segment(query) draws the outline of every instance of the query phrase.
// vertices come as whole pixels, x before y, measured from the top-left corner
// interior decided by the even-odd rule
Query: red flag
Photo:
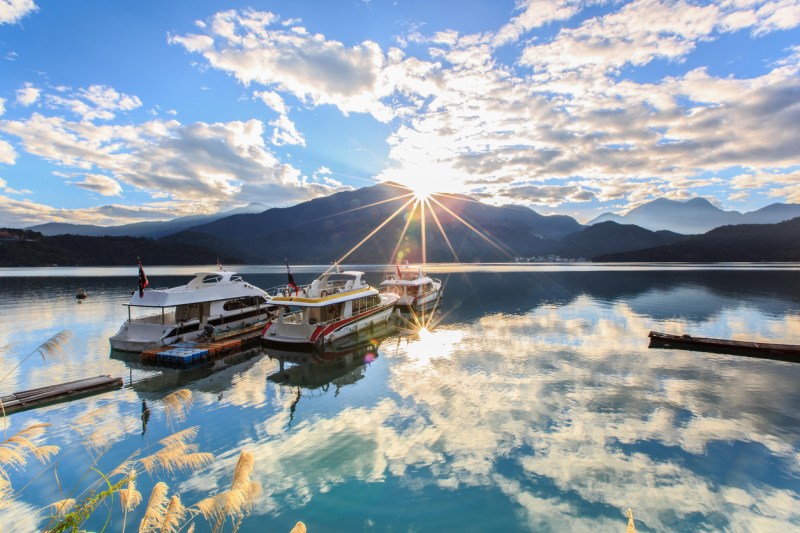
[[[288,277],[288,286],[293,289],[294,289],[296,295],[299,293],[299,289],[295,282],[288,263],[288,260],[286,260],[287,271]]]
[[[144,294],[144,288],[148,286],[148,281],[142,266],[141,260],[137,257],[138,264],[139,270],[139,282],[138,280],[139,294],[140,298],[142,298]]]

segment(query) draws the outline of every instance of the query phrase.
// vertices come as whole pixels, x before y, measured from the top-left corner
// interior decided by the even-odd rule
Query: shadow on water
[[[186,368],[172,368],[141,363],[141,354],[111,350],[110,357],[125,363],[129,373],[126,377],[134,391],[144,399],[160,399],[166,394],[181,388],[186,388],[195,391],[217,394],[222,394],[231,387],[235,378],[246,373],[264,355],[260,348],[254,348],[242,352],[230,354]],[[139,372],[145,372],[151,375],[143,378],[138,377]]]
[[[279,363],[279,370],[268,376],[268,380],[283,385],[302,387],[311,390],[320,389],[324,392],[328,391],[330,386],[334,386],[334,394],[337,395],[342,387],[356,383],[363,378],[370,363],[378,357],[378,348],[383,341],[395,332],[394,326],[387,326],[374,329],[374,333],[366,337],[362,336],[352,338],[326,347],[322,350],[294,351],[286,349],[263,348],[267,355]]]

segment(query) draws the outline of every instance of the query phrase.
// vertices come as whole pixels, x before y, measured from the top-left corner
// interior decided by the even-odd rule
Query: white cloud
[[[529,45],[523,52],[520,62],[552,76],[562,72],[581,68],[605,72],[622,67],[627,64],[644,65],[658,58],[673,60],[681,58],[694,49],[698,41],[710,35],[718,22],[721,12],[717,5],[696,6],[683,1],[659,0],[637,0],[623,6],[619,11],[585,21],[576,29],[562,29],[550,43]]]
[[[758,20],[754,27],[753,33],[756,35],[761,35],[775,31],[786,30],[797,27],[800,23],[800,4],[795,0],[779,0],[774,2],[765,2],[756,10],[755,14]]]
[[[692,197],[700,187],[719,184],[698,176],[737,167],[790,169],[800,163],[795,141],[800,132],[800,110],[797,49],[789,48],[786,57],[773,62],[773,70],[754,78],[714,77],[703,67],[650,83],[635,82],[616,75],[622,65],[644,65],[660,58],[678,61],[699,44],[725,30],[723,22],[731,13],[746,12],[747,3],[693,4],[678,1],[658,2],[648,0],[628,3],[602,17],[587,18],[576,29],[563,29],[549,42],[534,41],[521,55],[535,67],[533,73],[526,76],[497,63],[483,36],[459,36],[452,32],[431,40],[431,54],[442,62],[440,89],[430,101],[408,116],[389,138],[391,164],[378,177],[411,185],[438,184],[438,190],[463,192],[498,202],[541,203],[551,206],[590,199],[593,193],[598,201],[627,200],[629,208],[657,196]],[[793,190],[773,188],[776,197],[797,198]]]
[[[511,21],[500,29],[495,36],[493,45],[497,46],[516,41],[526,32],[552,22],[569,19],[580,11],[582,7],[593,2],[583,2],[579,0],[526,0],[518,4],[518,9],[523,10],[520,14],[511,19]]]
[[[305,146],[305,140],[301,134],[297,131],[293,122],[289,119],[287,115],[282,115],[269,123],[274,129],[271,141],[275,146],[290,145],[294,145]]]
[[[104,196],[120,196],[122,192],[122,188],[118,182],[106,176],[97,174],[85,174],[83,180],[71,183],[81,188],[98,193]]]
[[[77,170],[84,178],[70,183],[107,196],[123,194],[122,184],[147,193],[158,202],[142,208],[107,206],[92,209],[58,210],[30,202],[19,202],[5,199],[6,214],[23,222],[104,220],[106,224],[127,222],[133,219],[170,218],[184,214],[214,212],[221,208],[268,197],[272,206],[299,202],[348,188],[333,180],[308,182],[297,169],[278,160],[265,143],[265,126],[260,120],[183,124],[175,120],[155,120],[129,125],[97,124],[91,120],[104,120],[103,111],[130,110],[140,105],[138,98],[127,96],[107,87],[96,86],[85,90],[64,92],[79,96],[86,107],[80,109],[81,121],[71,121],[62,117],[33,113],[28,119],[0,120],[0,130],[19,139],[19,148],[63,168],[70,179]],[[305,143],[289,120],[280,120],[275,123],[280,142]],[[0,154],[5,162],[13,162],[16,153],[9,143],[0,144]],[[49,94],[44,98],[51,103],[61,96]],[[162,212],[162,205],[170,208]]]
[[[30,83],[26,83],[23,87],[17,90],[16,95],[16,102],[20,105],[27,107],[37,102],[39,99],[41,91]]]
[[[281,115],[287,114],[288,110],[282,97],[277,93],[273,91],[254,91],[254,97],[260,99],[263,103],[276,112]]]
[[[11,144],[1,139],[0,140],[0,164],[6,164],[11,165],[15,164],[17,155],[16,152]]]
[[[0,0],[0,24],[13,23],[19,22],[24,17],[39,9],[33,1],[34,0]]]
[[[0,98],[0,116],[2,116],[5,112],[5,104],[6,100],[4,98]]]
[[[98,85],[94,85],[86,89],[82,89],[69,93],[66,97],[54,94],[48,94],[45,99],[52,108],[65,108],[78,115],[85,121],[99,120],[112,120],[119,111],[130,111],[143,105],[138,97],[120,93],[110,87]],[[59,92],[67,92],[67,89],[63,89]]]
[[[188,51],[202,54],[212,67],[229,73],[245,85],[256,84],[292,94],[305,103],[316,106],[328,104],[334,105],[345,114],[354,112],[371,114],[380,121],[388,121],[394,116],[393,109],[382,100],[394,94],[411,94],[429,86],[436,75],[436,66],[414,59],[405,60],[400,50],[392,50],[386,55],[376,43],[368,41],[349,47],[340,42],[326,39],[322,34],[310,34],[301,26],[280,24],[277,16],[270,13],[251,11],[240,12],[228,11],[216,14],[207,29],[212,35],[196,35],[170,36],[169,42],[183,46]],[[276,104],[275,98],[266,91],[267,105]]]

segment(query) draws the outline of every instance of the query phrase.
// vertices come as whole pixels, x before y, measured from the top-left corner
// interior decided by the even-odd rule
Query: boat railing
[[[153,314],[132,318],[130,320],[131,323],[149,324],[154,323],[175,323],[175,316],[174,312],[164,314]]]
[[[349,291],[355,289],[359,289],[364,288],[365,284],[359,287],[348,286],[349,280],[334,280],[328,282],[324,285],[317,285],[309,284],[297,286],[297,289],[286,284],[277,286],[266,290],[267,294],[271,297],[284,297],[293,296],[309,298],[317,298]]]

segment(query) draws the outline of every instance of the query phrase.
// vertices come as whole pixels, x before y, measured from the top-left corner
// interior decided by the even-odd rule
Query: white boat
[[[386,325],[390,320],[398,294],[382,294],[363,280],[364,273],[358,271],[326,272],[308,285],[298,286],[287,285],[270,290],[270,304],[282,306],[276,318],[264,331],[262,337],[267,345],[302,348],[312,346],[324,346],[359,333],[373,331],[380,326]]]
[[[217,336],[226,337],[262,328],[274,314],[274,308],[269,305],[267,292],[246,282],[234,272],[198,272],[195,278],[185,285],[171,288],[144,289],[140,296],[139,291],[134,292],[128,304],[128,319],[109,340],[112,348],[116,350],[138,352],[167,345],[183,340],[200,340]],[[140,316],[132,316],[137,310]]]
[[[396,266],[396,273],[388,274],[386,279],[380,285],[383,293],[396,293],[399,297],[396,303],[396,308],[408,311],[420,311],[435,305],[439,301],[442,288],[442,283],[439,279],[431,278],[423,272],[422,267],[413,268],[408,266],[401,267]]]

